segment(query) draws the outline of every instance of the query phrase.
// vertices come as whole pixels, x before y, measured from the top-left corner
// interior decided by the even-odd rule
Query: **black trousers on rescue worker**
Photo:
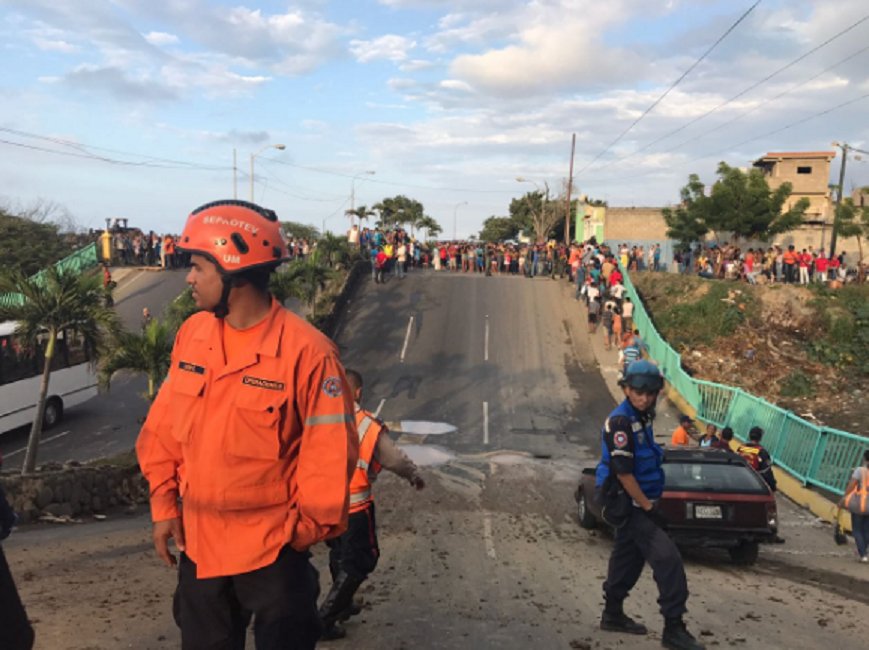
[[[375,569],[380,555],[376,532],[375,507],[373,501],[363,510],[350,513],[347,530],[340,536],[326,542],[330,550],[329,559],[330,570],[333,581],[342,571],[361,583]]]
[[[646,563],[651,567],[659,592],[658,604],[665,619],[681,617],[687,610],[688,589],[686,576],[680,552],[668,534],[653,522],[640,508],[634,507],[628,520],[622,527],[616,530],[614,547],[609,561],[607,577],[603,589],[608,606],[620,606],[637,582]]]
[[[309,650],[315,647],[322,629],[316,605],[319,594],[319,575],[309,560],[311,553],[295,551],[287,544],[273,564],[250,572],[232,576],[196,579],[196,564],[182,552],[178,570],[179,579],[173,605],[176,624],[181,628],[182,650],[243,650],[248,627],[253,617],[256,650]]]

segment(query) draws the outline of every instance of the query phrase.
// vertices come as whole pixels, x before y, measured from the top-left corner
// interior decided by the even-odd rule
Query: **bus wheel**
[[[47,401],[44,414],[43,423],[43,429],[49,429],[56,425],[62,418],[63,412],[63,404],[60,398],[52,397]]]

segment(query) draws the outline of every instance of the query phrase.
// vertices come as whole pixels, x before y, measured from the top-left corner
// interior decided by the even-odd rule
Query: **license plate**
[[[722,519],[722,510],[720,505],[695,505],[694,510],[695,519]]]

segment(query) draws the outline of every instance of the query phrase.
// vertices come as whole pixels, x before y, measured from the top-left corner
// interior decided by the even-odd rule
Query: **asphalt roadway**
[[[578,528],[572,494],[582,467],[595,462],[601,423],[615,403],[613,359],[586,330],[585,314],[562,281],[425,272],[379,286],[365,279],[343,316],[336,335],[345,363],[365,376],[364,405],[391,423],[402,446],[423,468],[427,489],[417,492],[392,475],[383,475],[376,486],[381,557],[379,567],[360,591],[364,612],[347,623],[348,638],[322,647],[381,650],[396,648],[659,648],[660,630],[655,588],[647,569],[626,605],[628,611],[651,626],[648,638],[628,637],[601,632],[596,626],[602,603],[601,587],[612,542],[607,534]],[[709,646],[752,648],[863,648],[869,635],[869,567],[857,564],[850,549],[833,547],[829,529],[793,506],[780,503],[786,545],[764,548],[756,568],[730,566],[725,553],[693,553],[685,559],[690,589],[688,625]],[[141,514],[111,513],[107,521],[61,528],[37,526],[16,533],[3,544],[44,648],[177,648],[181,644],[170,614],[174,575],[152,555],[148,519]],[[661,404],[658,435],[670,432],[674,414],[672,406]],[[313,558],[328,589],[325,551],[317,546]]]

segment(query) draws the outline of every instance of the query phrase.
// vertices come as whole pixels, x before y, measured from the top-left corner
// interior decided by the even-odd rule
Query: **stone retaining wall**
[[[147,503],[149,494],[147,483],[136,465],[88,467],[69,464],[58,468],[44,467],[36,474],[24,477],[17,475],[2,475],[0,479],[9,502],[23,523],[35,521],[46,515],[57,517],[73,517],[105,513],[109,508]]]

